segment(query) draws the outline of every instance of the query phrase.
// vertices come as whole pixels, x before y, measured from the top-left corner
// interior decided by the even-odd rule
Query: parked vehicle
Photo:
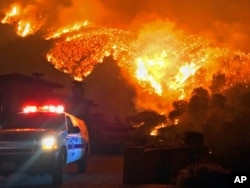
[[[79,172],[84,172],[86,169],[90,143],[88,131],[87,127],[84,121],[68,113],[64,112],[63,106],[44,106],[40,107],[34,106],[28,106],[24,108],[23,112],[19,113],[10,121],[0,128],[0,175],[4,175],[6,176],[15,173],[34,175],[41,174],[50,174],[52,177],[52,181],[53,185],[60,185],[63,181],[63,166],[72,163],[77,163]]]

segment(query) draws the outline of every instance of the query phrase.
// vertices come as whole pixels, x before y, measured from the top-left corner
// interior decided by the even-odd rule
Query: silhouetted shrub
[[[186,133],[185,131],[184,142],[186,146],[202,146],[204,143],[204,135],[202,133],[195,131],[187,131]]]
[[[230,175],[229,171],[222,167],[218,165],[212,164],[199,164],[195,165],[191,165],[189,166],[185,169],[180,170],[175,180],[174,185],[177,188],[228,188],[229,186],[229,175]]]

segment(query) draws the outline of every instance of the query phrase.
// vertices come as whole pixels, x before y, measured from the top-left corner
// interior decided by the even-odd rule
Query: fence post
[[[144,147],[138,146],[132,147],[132,146],[130,147],[124,147],[123,150],[123,156],[124,154],[123,161],[123,183],[126,184],[140,184],[143,180],[143,168],[144,158],[143,160],[144,152]]]

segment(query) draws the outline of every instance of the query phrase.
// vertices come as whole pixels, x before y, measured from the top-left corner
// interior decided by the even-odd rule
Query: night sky
[[[142,23],[159,19],[168,20],[175,23],[180,28],[188,33],[197,35],[206,36],[235,50],[240,50],[248,53],[250,50],[250,16],[249,12],[250,0],[188,0],[128,0],[88,0],[84,1],[80,0],[53,0],[49,1],[45,0],[6,0],[0,2],[0,18],[3,18],[5,10],[14,2],[20,2],[23,6],[28,7],[34,15],[38,10],[42,13],[43,25],[39,31],[34,35],[23,38],[16,36],[15,27],[5,24],[0,24],[0,64],[1,62],[0,74],[15,72],[22,73],[30,75],[34,72],[40,72],[44,73],[46,79],[64,84],[66,89],[61,93],[69,93],[71,78],[67,75],[55,69],[46,59],[46,54],[51,46],[51,42],[42,38],[48,29],[54,28],[78,21],[89,20],[97,25],[111,27],[126,29],[136,32]],[[121,116],[133,111],[133,91],[120,74],[119,69],[108,59],[105,63],[98,65],[85,81],[87,85],[85,96],[94,100],[99,104],[101,109],[109,106],[109,112],[106,116]],[[123,96],[120,101],[116,96]]]

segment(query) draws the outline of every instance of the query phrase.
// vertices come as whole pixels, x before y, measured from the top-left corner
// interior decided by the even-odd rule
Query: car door
[[[68,156],[67,158],[67,162],[73,162],[79,159],[82,151],[81,144],[81,137],[79,128],[74,126],[74,125],[71,118],[67,114],[66,118],[68,131],[67,140],[67,146],[68,150],[67,152]]]

